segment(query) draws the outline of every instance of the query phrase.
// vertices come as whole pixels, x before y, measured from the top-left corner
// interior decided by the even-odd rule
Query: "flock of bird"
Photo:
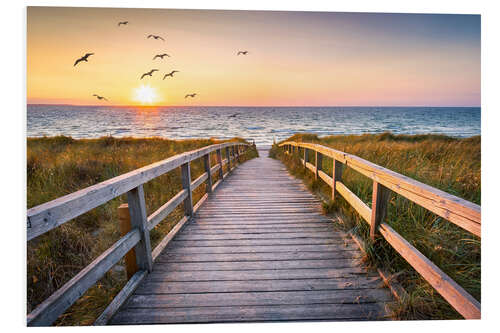
[[[94,55],[94,53],[87,53],[76,60],[74,64],[74,67],[78,65],[81,62],[87,62],[90,56]],[[159,71],[158,69],[151,69],[149,72],[143,73],[140,77],[141,81],[146,75],[152,77],[154,72]],[[181,72],[177,70],[172,70],[171,72],[167,73],[163,76],[163,81],[168,77],[173,78],[175,73]],[[153,38],[154,40],[158,40],[165,41],[165,39],[158,35],[149,34],[146,38],[148,39]],[[153,57],[153,60],[159,58],[163,60],[164,57],[170,57],[170,55],[166,53],[158,54]],[[97,94],[91,95],[95,97],[99,100],[110,101],[104,97]],[[238,51],[236,55],[239,56],[241,55],[246,56],[249,52],[246,50],[242,51]],[[125,25],[125,26],[129,24],[129,21],[118,21],[118,27]],[[190,94],[186,94],[184,98],[189,98],[187,97],[193,98],[198,94],[196,93],[192,93]]]

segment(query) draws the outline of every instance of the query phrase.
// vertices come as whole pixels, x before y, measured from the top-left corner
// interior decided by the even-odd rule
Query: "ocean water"
[[[477,107],[291,107],[167,107],[145,108],[97,106],[43,105],[27,105],[27,136],[32,137],[64,135],[76,138],[93,138],[111,135],[117,137],[131,136],[138,137],[149,137],[156,136],[174,139],[199,138],[229,138],[237,136],[256,141],[256,145],[269,145],[275,140],[282,140],[296,133],[307,132],[320,135],[376,133],[389,132],[396,134],[424,134],[428,133],[443,134],[456,137],[467,137],[481,134],[481,109]]]

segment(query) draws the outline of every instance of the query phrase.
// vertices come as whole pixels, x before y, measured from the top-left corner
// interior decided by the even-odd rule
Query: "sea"
[[[320,136],[347,134],[379,133],[388,132],[396,134],[442,134],[454,137],[467,137],[481,135],[481,108],[477,107],[146,107],[49,105],[41,105],[29,104],[27,108],[27,137],[36,137],[63,135],[75,138],[96,138],[105,136],[124,137],[160,137],[172,139],[205,138],[216,138],[220,139],[240,137],[253,141],[258,145],[268,145],[297,133],[314,133]]]

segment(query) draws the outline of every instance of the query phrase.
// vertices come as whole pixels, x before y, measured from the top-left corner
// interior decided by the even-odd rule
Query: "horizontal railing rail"
[[[113,178],[32,208],[27,210],[27,241],[31,240],[123,194],[127,194],[127,205],[119,208],[127,210],[126,231],[120,239],[75,276],[35,308],[27,317],[28,326],[49,326],[121,259],[131,253],[135,253],[135,261],[132,266],[127,263],[127,272],[129,280],[96,321],[97,325],[105,324],[152,269],[153,262],[173,237],[195,213],[208,196],[236,166],[236,162],[240,162],[240,156],[256,146],[240,142],[226,142],[205,147],[173,156],[169,158]],[[181,168],[182,189],[171,199],[147,217],[143,184],[179,167]],[[170,213],[183,202],[185,215],[153,250],[151,248],[149,232],[170,214]],[[205,172],[195,180],[191,180],[190,162],[203,157]],[[192,192],[206,182],[206,193],[193,207]],[[211,152],[216,152],[217,164],[212,167],[209,162]],[[218,171],[219,180],[213,185],[213,176]],[[226,159],[222,159],[222,149],[225,149]],[[227,172],[223,172],[224,165],[227,165]]]
[[[287,141],[279,144],[287,154],[299,154],[299,159],[304,166],[315,174],[316,179],[320,178],[333,189],[331,199],[335,200],[336,193],[340,194],[359,214],[370,226],[370,236],[373,240],[377,232],[384,237],[390,245],[460,313],[465,319],[478,319],[481,315],[480,303],[439,268],[387,224],[384,222],[391,191],[404,197],[481,238],[481,207],[478,205],[445,192],[365,160],[357,156],[318,144],[301,142]],[[346,187],[342,180],[342,171],[344,165],[373,180],[372,203],[371,208]],[[332,177],[321,170],[323,157],[332,158]],[[309,151],[315,152],[315,164],[309,163]]]

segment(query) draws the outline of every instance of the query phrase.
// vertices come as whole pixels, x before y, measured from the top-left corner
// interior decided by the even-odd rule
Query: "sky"
[[[48,7],[27,7],[27,100],[29,104],[122,105],[285,106],[480,106],[481,66],[481,23],[479,15],[404,14],[358,13],[141,9]],[[87,61],[74,66],[74,61],[87,53],[94,53]],[[166,41],[145,38],[150,34],[161,35]],[[151,77],[139,78],[152,69],[159,69]],[[171,56],[153,60],[155,54],[167,53]],[[178,69],[174,76],[163,79],[164,74]],[[236,55],[239,50],[249,50],[247,55]],[[184,98],[189,93],[198,93],[194,98]],[[97,99],[93,94],[104,96],[108,101]],[[130,21],[127,25],[118,26],[118,21]]]

